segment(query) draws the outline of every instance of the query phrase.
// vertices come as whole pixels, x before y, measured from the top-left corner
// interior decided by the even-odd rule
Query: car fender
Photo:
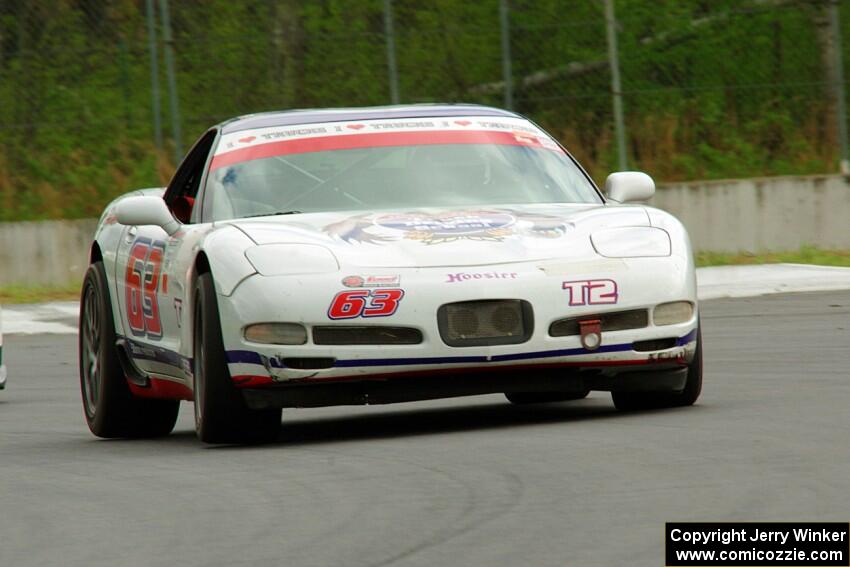
[[[255,242],[243,232],[232,225],[223,225],[219,228],[217,227],[205,237],[199,248],[206,257],[214,280],[217,294],[224,296],[230,296],[238,285],[246,278],[257,273],[253,266],[248,260],[245,253],[248,248],[255,246]]]
[[[696,299],[697,287],[694,254],[688,232],[684,225],[674,215],[662,210],[650,207],[645,208],[652,226],[664,229],[670,235],[671,245],[671,256],[676,260],[674,265],[682,271],[682,275],[688,279],[687,284],[692,296]]]

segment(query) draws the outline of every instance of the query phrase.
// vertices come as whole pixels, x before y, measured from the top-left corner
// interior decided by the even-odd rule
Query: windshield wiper
[[[240,218],[253,218],[267,216],[289,215],[298,214],[302,214],[302,212],[297,210],[290,210],[286,211],[282,211],[267,213],[262,213],[250,215],[245,216]]]

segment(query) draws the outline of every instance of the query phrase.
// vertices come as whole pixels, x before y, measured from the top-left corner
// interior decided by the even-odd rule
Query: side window
[[[191,219],[207,160],[217,134],[216,130],[210,130],[199,139],[182,162],[167,188],[164,198],[175,217],[183,223],[189,223]]]

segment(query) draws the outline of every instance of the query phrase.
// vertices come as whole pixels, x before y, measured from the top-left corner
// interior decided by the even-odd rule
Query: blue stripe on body
[[[339,360],[335,362],[334,367],[339,368],[396,366],[407,366],[449,364],[470,363],[483,364],[496,362],[515,361],[572,356],[591,354],[632,351],[632,342],[612,345],[604,345],[593,351],[586,350],[582,347],[490,356],[485,355],[407,358],[371,358]],[[262,356],[252,351],[236,350],[227,352],[227,359],[229,363],[240,363],[264,365]],[[695,329],[686,335],[676,340],[676,346],[684,346],[696,339],[697,330]],[[269,361],[272,367],[281,368],[286,368],[276,357],[269,357]]]

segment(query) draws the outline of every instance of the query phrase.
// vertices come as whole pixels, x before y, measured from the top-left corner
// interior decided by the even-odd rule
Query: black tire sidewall
[[[102,262],[96,262],[90,266],[85,277],[81,296],[79,346],[79,362],[81,394],[83,398],[84,414],[90,429],[96,436],[115,436],[123,434],[115,424],[117,416],[128,411],[133,399],[115,350],[116,337],[113,313],[105,270]],[[82,350],[83,340],[82,326],[85,320],[86,294],[89,288],[93,288],[99,306],[100,332],[98,358],[99,369],[101,374],[94,416],[90,416],[86,408]]]
[[[212,275],[205,273],[198,276],[195,288],[196,295],[194,340],[195,348],[200,344],[202,352],[200,362],[196,361],[194,370],[195,390],[195,402],[200,404],[200,419],[195,418],[197,435],[203,442],[210,443],[266,442],[275,439],[279,433],[281,409],[253,410],[248,408],[237,388],[233,385],[228,366],[222,335],[217,296]],[[197,384],[201,386],[199,392]]]
[[[612,398],[617,408],[624,411],[687,406],[693,405],[699,397],[702,389],[703,359],[703,349],[701,327],[701,323],[698,319],[697,324],[696,349],[693,359],[688,365],[688,373],[683,390],[676,392],[666,392],[650,393],[612,392]]]
[[[201,406],[195,410],[197,435],[203,442],[214,442],[226,434],[226,418],[233,413],[234,397],[235,392],[228,391],[226,381],[230,380],[220,328],[220,321],[212,276],[206,272],[197,278],[195,290],[196,303],[195,307],[193,343],[195,351],[193,355],[196,361],[194,372],[194,395],[195,403]],[[202,350],[200,358],[198,350]]]
[[[140,399],[133,396],[117,354],[115,323],[106,273],[102,262],[95,262],[89,268],[86,274],[81,295],[80,318],[80,330],[78,339],[80,383],[84,415],[91,432],[97,436],[106,438],[125,437],[155,437],[169,434],[175,425],[179,409],[179,401],[168,399]],[[82,326],[85,320],[86,292],[91,288],[96,293],[99,306],[100,330],[98,360],[101,376],[94,416],[90,416],[86,408],[82,358],[83,339]]]
[[[697,345],[694,357],[688,367],[688,378],[685,387],[682,392],[678,394],[678,405],[692,405],[699,398],[702,389],[703,375],[703,345],[701,329],[701,324],[698,323],[697,332]]]

